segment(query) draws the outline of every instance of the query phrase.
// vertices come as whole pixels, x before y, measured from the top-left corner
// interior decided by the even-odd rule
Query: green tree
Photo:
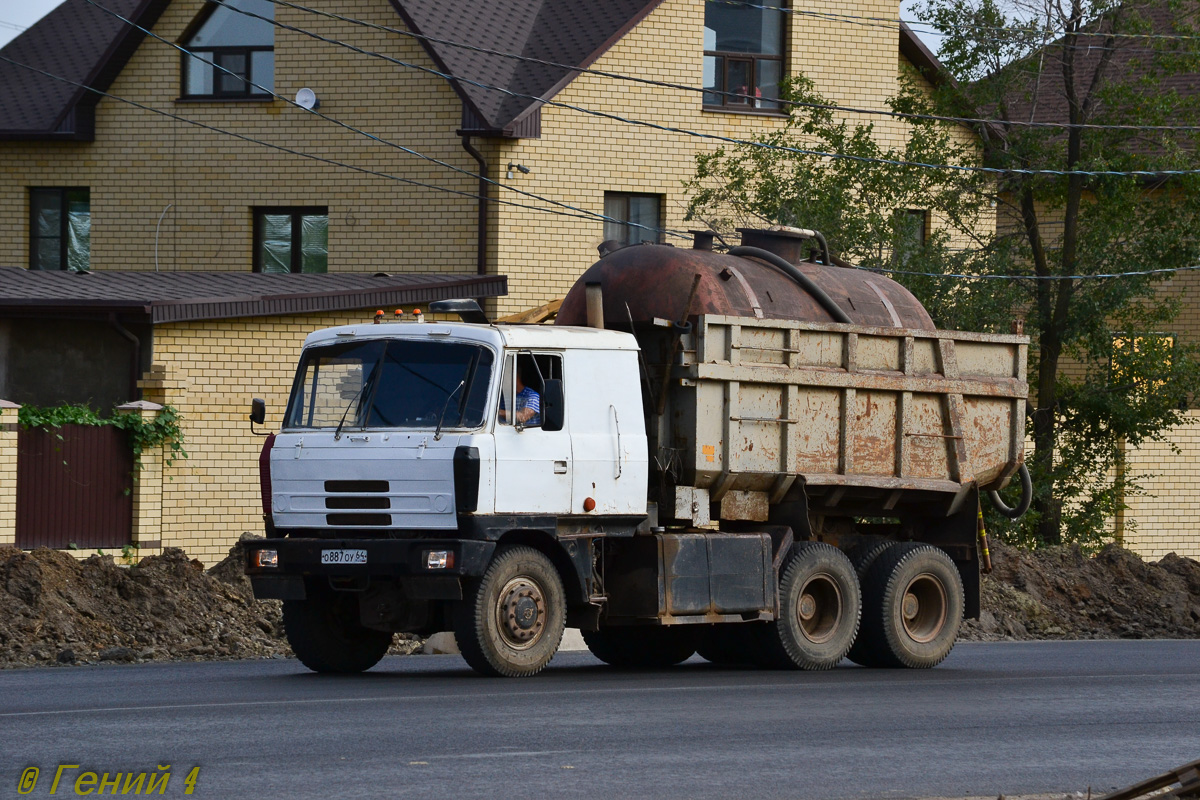
[[[1138,484],[1122,467],[1124,448],[1167,439],[1171,427],[1187,421],[1182,409],[1200,385],[1194,346],[1168,335],[1181,299],[1159,291],[1170,273],[1109,278],[1092,276],[1190,266],[1200,262],[1200,180],[1196,133],[1178,128],[1200,123],[1195,99],[1173,89],[1195,83],[1200,45],[1180,8],[1168,4],[1119,5],[1095,0],[1004,10],[993,0],[929,0],[921,18],[944,35],[940,54],[947,73],[933,78],[932,91],[913,75],[903,79],[891,110],[907,115],[904,145],[886,148],[872,123],[850,123],[801,77],[785,87],[791,110],[786,126],[755,144],[737,145],[698,156],[695,176],[689,183],[689,215],[721,228],[756,220],[822,229],[836,253],[859,266],[887,270],[917,295],[941,327],[1001,331],[1021,317],[1032,340],[1030,370],[1035,508],[1008,537],[1027,543],[1096,542],[1104,537],[1104,524]],[[911,236],[907,209],[928,209],[934,224],[923,243]],[[987,279],[999,275],[1020,276],[1016,281]],[[920,116],[977,120],[962,123]]]

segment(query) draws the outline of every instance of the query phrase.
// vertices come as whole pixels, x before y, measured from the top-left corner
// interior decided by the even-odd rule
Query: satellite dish
[[[306,87],[298,90],[295,97],[295,103],[306,110],[314,110],[318,109],[320,105],[320,101],[313,90]]]

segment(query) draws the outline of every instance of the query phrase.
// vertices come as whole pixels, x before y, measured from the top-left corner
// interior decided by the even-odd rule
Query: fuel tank
[[[881,275],[845,266],[836,266],[802,259],[808,243],[816,241],[810,231],[741,229],[741,248],[758,248],[781,258],[815,285],[817,292],[779,265],[761,257],[713,252],[711,245],[713,233],[696,231],[692,249],[645,243],[621,248],[605,255],[584,273],[567,295],[559,311],[556,325],[587,325],[586,285],[599,284],[602,290],[605,325],[620,329],[657,318],[674,321],[701,314],[715,314],[829,323],[838,321],[829,307],[830,300],[854,324],[892,328],[935,330],[934,322],[916,298],[901,285]],[[684,308],[697,275],[699,279],[690,308]]]

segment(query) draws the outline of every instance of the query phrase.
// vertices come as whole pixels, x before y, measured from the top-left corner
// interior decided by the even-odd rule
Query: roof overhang
[[[507,277],[464,274],[400,274],[334,273],[322,275],[286,275],[250,273],[97,271],[92,273],[46,272],[0,267],[0,317],[106,318],[116,315],[127,321],[153,324],[246,317],[264,317],[381,308],[428,303],[441,299],[496,297],[507,294]]]

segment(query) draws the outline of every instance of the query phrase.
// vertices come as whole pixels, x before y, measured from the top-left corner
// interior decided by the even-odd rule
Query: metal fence
[[[67,425],[50,432],[39,429],[18,431],[16,546],[27,549],[38,547],[91,549],[98,548],[119,548],[131,542],[133,459],[125,433],[115,428]]]

